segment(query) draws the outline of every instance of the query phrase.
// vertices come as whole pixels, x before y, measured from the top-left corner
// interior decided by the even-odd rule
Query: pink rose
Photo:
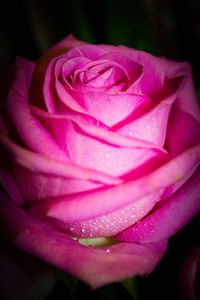
[[[183,300],[199,300],[200,298],[200,247],[195,248],[184,261],[181,266],[179,276],[179,283],[180,299]]]
[[[190,66],[186,63],[171,61],[153,56],[147,53],[121,46],[92,45],[76,40],[73,36],[69,36],[49,50],[36,64],[21,58],[16,58],[16,74],[6,102],[8,114],[2,115],[1,128],[1,142],[4,156],[1,162],[1,182],[7,194],[1,194],[1,216],[5,229],[15,246],[33,254],[81,279],[94,287],[142,274],[150,273],[162,257],[167,247],[167,239],[185,225],[200,209],[199,195],[200,191],[200,114],[194,90]],[[5,161],[8,155],[9,164]]]

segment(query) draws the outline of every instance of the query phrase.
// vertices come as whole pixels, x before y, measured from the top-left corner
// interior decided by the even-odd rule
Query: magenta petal
[[[160,198],[160,192],[157,192],[142,198],[120,209],[114,211],[109,214],[105,214],[95,218],[93,216],[91,219],[69,223],[65,223],[64,215],[58,217],[60,218],[47,218],[60,228],[65,229],[63,230],[71,236],[79,238],[86,238],[107,237],[115,235],[126,229],[136,222],[144,217],[147,213],[151,211],[155,204]],[[29,210],[30,213],[37,212],[34,208]]]
[[[71,195],[66,198],[53,199],[35,207],[36,215],[41,211],[42,213],[46,212],[48,216],[65,220],[65,222],[70,223],[82,220],[86,220],[98,216],[104,215],[123,207],[128,204],[136,202],[142,198],[156,192],[163,191],[163,189],[180,180],[186,176],[193,168],[198,166],[200,158],[200,146],[192,147],[174,159],[170,161],[155,171],[137,180],[120,184],[114,187],[110,187],[109,189],[92,192],[88,194]]]
[[[55,114],[50,114],[36,107],[32,106],[31,111],[41,122],[48,130],[55,139],[62,149],[66,151],[66,146],[67,142],[62,137],[67,135],[67,131],[70,123],[78,126],[80,130],[86,134],[92,136],[96,140],[100,140],[105,143],[111,145],[121,147],[131,147],[149,149],[153,149],[158,151],[163,154],[167,154],[165,149],[145,140],[134,138],[131,134],[123,135],[111,130],[102,123],[95,119],[87,115],[80,114],[76,113],[76,114],[69,113],[67,116]]]
[[[109,53],[119,54],[121,56],[126,56],[138,63],[143,67],[143,72],[141,76],[132,84],[128,90],[128,92],[138,93],[141,94],[145,94],[149,96],[155,96],[162,88],[164,83],[165,73],[162,66],[159,61],[158,58],[146,52],[140,51],[123,46],[119,46],[117,47],[109,45],[100,45],[101,48],[105,50]],[[128,70],[131,65],[129,63]]]
[[[179,62],[175,61],[167,60],[163,58],[159,58],[159,59],[164,71],[166,72],[166,76],[170,78],[177,76],[185,76],[186,80],[184,88],[180,91],[178,98],[176,102],[176,109],[184,111],[190,114],[200,123],[200,110],[196,96],[196,92],[195,92],[193,80],[191,67],[189,63],[183,62]]]
[[[59,105],[59,101],[61,102],[69,108],[81,112],[85,112],[78,102],[71,96],[67,90],[59,80],[60,77],[64,76],[62,72],[68,73],[67,72],[73,71],[74,68],[81,67],[89,61],[87,59],[80,57],[73,58],[68,61],[68,68],[64,68],[66,60],[65,55],[57,57],[50,62],[46,70],[44,80],[43,89],[43,93],[44,99],[47,109],[51,114],[58,110]]]
[[[168,120],[170,113],[172,105],[176,98],[176,93],[171,95],[167,98],[162,101],[157,105],[147,112],[140,117],[124,125],[120,126],[121,127],[116,129],[120,133],[144,140],[155,144],[161,147],[164,145],[167,131]]]
[[[112,64],[113,62],[119,64],[123,69],[125,74],[126,73],[127,73],[129,80],[130,83],[132,83],[139,78],[143,71],[143,65],[138,62],[135,58],[127,55],[123,53],[115,52],[110,52],[112,53],[108,53],[101,57],[101,59],[106,59],[111,61]]]
[[[101,188],[104,183],[95,182],[90,180],[78,178],[78,173],[77,178],[73,178],[73,176],[69,177],[65,177],[61,175],[57,171],[57,175],[48,173],[43,170],[33,172],[30,168],[23,167],[18,164],[13,164],[13,170],[16,180],[18,186],[19,186],[24,202],[30,206],[36,204],[37,202],[41,202],[55,197],[62,197],[73,193],[77,193],[85,191],[89,192],[89,191],[94,189]],[[15,198],[18,195],[14,194]],[[28,182],[29,184],[25,183]]]
[[[158,155],[157,151],[154,151],[152,148],[156,149],[156,146],[134,139],[133,140],[124,138],[124,139],[130,146],[125,147],[111,144],[108,139],[104,143],[105,137],[101,141],[97,134],[101,134],[104,130],[96,130],[98,133],[93,136],[88,136],[87,132],[83,131],[80,131],[79,127],[76,126],[72,123],[76,123],[68,120],[62,120],[63,122],[51,122],[51,125],[59,124],[65,123],[66,134],[62,135],[66,138],[61,141],[64,147],[69,154],[71,159],[74,164],[82,167],[91,169],[115,176],[120,176],[126,173],[131,171],[139,166],[144,163]],[[118,141],[123,140],[123,137],[119,136]],[[117,142],[117,135],[114,141]],[[143,143],[146,147],[142,147]],[[165,151],[163,151],[159,149],[161,153]],[[109,136],[106,131],[106,136]],[[113,142],[114,140],[113,136],[112,138]],[[110,133],[111,137],[113,135]]]
[[[17,145],[4,136],[0,136],[0,141],[13,156],[16,162],[22,166],[29,169],[34,172],[38,172],[45,173],[51,175],[56,175],[65,177],[70,178],[77,178],[81,179],[107,183],[112,185],[121,183],[121,180],[115,177],[96,171],[90,169],[82,168],[71,163],[63,163],[49,158],[36,153],[30,151]]]
[[[137,93],[142,93],[150,96],[154,96],[162,89],[164,82],[164,77],[165,75],[162,68],[157,59],[157,57],[155,57],[149,54],[144,52],[126,48],[127,47],[123,47],[123,49],[126,49],[130,56],[133,56],[135,60],[139,62],[143,67],[143,73],[141,77],[131,86],[130,87],[128,91],[134,92]]]
[[[19,189],[13,176],[9,170],[5,169],[0,167],[0,182],[5,190],[6,190],[10,197],[10,199],[18,205],[22,205],[24,201],[20,193]]]
[[[200,271],[200,247],[198,247],[192,251],[189,255],[183,262],[180,269],[179,276],[179,291],[180,299],[185,300],[196,300],[200,299],[200,286],[197,286],[196,292],[195,289],[195,282],[196,278],[199,284],[198,275]]]
[[[137,224],[133,226],[127,230],[119,234],[116,238],[121,241],[145,243],[152,242],[157,242],[164,239],[167,239],[173,235],[179,230],[195,216],[200,210],[200,169],[198,169],[194,175],[184,184],[182,188],[177,191],[170,199],[154,212]]]
[[[194,117],[188,113],[177,109],[172,111],[169,121],[168,128],[167,136],[166,140],[167,148],[169,152],[172,156],[175,156],[193,145],[197,144],[200,140],[200,123],[198,123]]]
[[[83,43],[77,47],[81,55],[91,60],[96,60],[102,57],[108,51],[106,51],[102,48],[97,45],[87,44],[88,43]]]
[[[132,114],[137,113],[138,110],[147,109],[152,103],[151,99],[147,96],[134,94],[135,93],[108,93],[104,91],[103,92],[99,91],[91,91],[86,89],[81,91],[75,90],[71,91],[70,93],[73,97],[77,99],[80,104],[84,107],[88,114],[94,117],[108,126],[111,127],[118,123],[122,121]]]
[[[33,114],[39,118],[43,125],[51,134],[63,150],[67,152],[67,155],[71,157],[72,161],[78,165],[99,170],[106,173],[117,176],[129,171],[146,161],[156,156],[167,157],[165,150],[154,144],[128,136],[124,136],[110,130],[104,125],[88,116],[79,114],[69,114],[66,116],[52,115],[36,108],[32,107]]]
[[[143,245],[127,243],[121,243],[105,248],[94,248],[84,246],[73,240],[66,235],[56,231],[50,226],[35,220],[28,216],[19,208],[10,205],[9,200],[2,195],[1,198],[1,206],[2,208],[0,212],[5,229],[9,232],[13,239],[15,246],[23,250],[35,255],[52,264],[77,277],[93,287],[96,288],[106,284],[130,278],[138,274],[143,275],[152,272],[155,267],[162,257],[166,250],[167,242],[163,241],[155,244],[149,244]]]
[[[40,122],[30,113],[30,108],[28,104],[28,89],[30,81],[30,75],[33,70],[33,66],[31,62],[30,63],[22,59],[18,59],[16,64],[17,70],[15,81],[12,86],[9,93],[7,101],[7,107],[13,121],[22,139],[28,147],[39,153],[41,153],[61,161],[68,161],[66,154],[62,151],[49,134],[42,126]],[[26,126],[23,125],[26,124]]]

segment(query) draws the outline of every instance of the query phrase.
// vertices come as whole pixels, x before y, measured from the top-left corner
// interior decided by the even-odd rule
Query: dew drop
[[[110,253],[112,251],[110,249],[106,249],[106,253]]]

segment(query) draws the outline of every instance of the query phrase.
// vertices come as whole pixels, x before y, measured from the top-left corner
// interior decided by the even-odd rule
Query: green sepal
[[[139,300],[139,295],[137,285],[137,277],[134,277],[130,279],[127,279],[121,282],[122,284],[132,297],[135,300]]]

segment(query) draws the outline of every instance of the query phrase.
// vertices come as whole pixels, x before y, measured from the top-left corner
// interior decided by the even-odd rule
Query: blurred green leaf
[[[63,282],[67,290],[68,290],[71,297],[71,299],[76,299],[75,295],[76,291],[77,293],[79,280],[76,278],[58,269],[57,270],[58,278]]]
[[[137,281],[136,277],[132,277],[134,278],[124,280],[123,282],[122,280],[122,284],[131,295],[132,296],[134,300],[139,300],[139,297],[137,285]]]

